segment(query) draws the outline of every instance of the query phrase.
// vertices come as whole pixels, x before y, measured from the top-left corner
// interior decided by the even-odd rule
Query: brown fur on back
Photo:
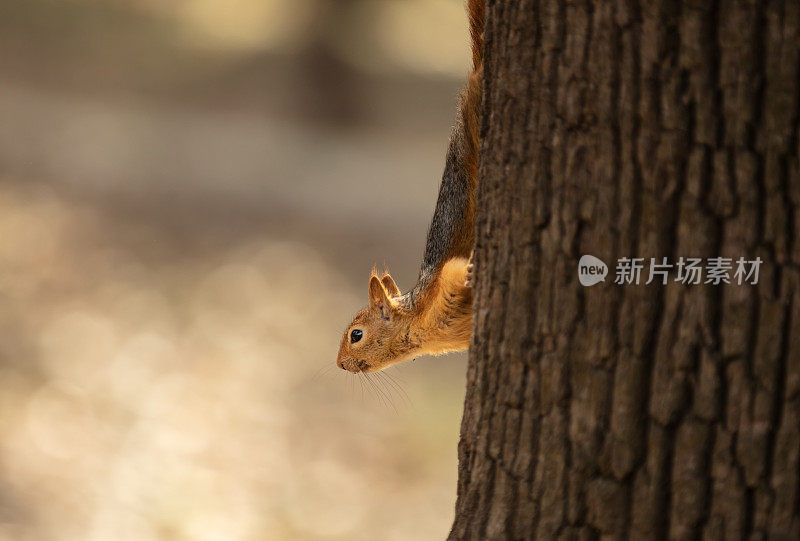
[[[483,81],[483,48],[484,0],[469,0],[467,6],[470,22],[473,64],[467,83],[459,98],[458,111],[447,154],[434,215],[429,229],[418,283],[414,289],[414,297],[426,287],[429,281],[447,260],[454,257],[469,257],[474,245],[474,220],[477,186],[477,179]]]

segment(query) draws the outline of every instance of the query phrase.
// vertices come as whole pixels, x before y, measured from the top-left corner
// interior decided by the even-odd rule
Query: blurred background
[[[370,266],[387,264],[403,290],[413,285],[436,195],[458,90],[469,65],[466,19],[460,0],[2,0],[0,7],[0,539],[27,540],[245,540],[443,540],[452,520],[456,483],[456,449],[464,387],[465,357],[421,358],[365,380],[334,368],[340,336],[355,311],[365,304]]]

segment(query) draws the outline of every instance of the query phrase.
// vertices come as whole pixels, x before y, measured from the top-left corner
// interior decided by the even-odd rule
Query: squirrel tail
[[[464,124],[465,138],[464,161],[467,168],[471,191],[472,206],[474,210],[474,201],[477,184],[478,157],[481,115],[481,108],[483,84],[483,57],[485,14],[485,0],[468,0],[467,7],[469,18],[473,66],[466,86],[461,105],[462,120]]]
[[[485,0],[468,0],[468,11],[470,26],[470,32],[472,45],[473,65],[473,71],[477,71],[481,69],[483,64],[483,40],[485,21]]]

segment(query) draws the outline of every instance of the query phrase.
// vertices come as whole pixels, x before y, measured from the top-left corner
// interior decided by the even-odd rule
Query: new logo
[[[583,255],[580,259],[578,265],[578,274],[580,283],[584,286],[592,286],[604,280],[608,273],[608,267],[603,261],[596,257],[591,255]]]

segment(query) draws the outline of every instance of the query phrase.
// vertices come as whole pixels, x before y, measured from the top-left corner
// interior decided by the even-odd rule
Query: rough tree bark
[[[800,244],[800,167],[798,145],[800,93],[800,4],[796,0],[636,1],[489,0],[487,10],[485,84],[477,231],[474,326],[459,454],[458,498],[451,540],[516,539],[800,539]],[[758,285],[697,285],[669,284],[614,285],[614,266],[621,257],[759,257],[763,260]],[[598,256],[610,266],[607,282],[585,289],[577,281],[577,262],[582,253]]]

